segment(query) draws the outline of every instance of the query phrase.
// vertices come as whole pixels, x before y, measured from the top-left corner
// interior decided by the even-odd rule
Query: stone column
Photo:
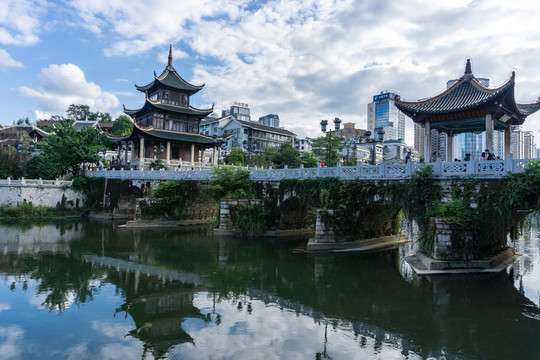
[[[512,152],[511,142],[512,132],[512,126],[510,125],[508,125],[504,132],[504,159],[507,159],[509,154],[513,153]]]
[[[144,170],[144,163],[145,149],[144,138],[141,137],[140,140],[139,159],[139,170]]]
[[[493,152],[493,140],[494,124],[492,116],[489,112],[487,115],[486,113],[486,124],[485,143],[485,147],[491,152]]]
[[[424,124],[424,131],[425,129],[424,136],[424,159],[425,163],[430,163],[431,161],[431,128],[430,123],[431,122],[427,121]]]
[[[217,157],[216,148],[214,145],[213,149],[213,153],[212,162],[214,165],[217,165]]]
[[[454,160],[453,147],[453,138],[454,136],[453,131],[449,131],[451,132],[447,135],[447,149],[446,160],[450,162],[451,162]]]
[[[166,164],[169,165],[170,165],[171,151],[171,146],[170,141],[167,141],[166,156]]]
[[[194,165],[194,153],[195,149],[194,151],[195,145],[193,144],[191,144],[191,163],[193,167]]]

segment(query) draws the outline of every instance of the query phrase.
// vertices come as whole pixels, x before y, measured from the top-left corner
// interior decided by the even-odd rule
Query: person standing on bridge
[[[408,152],[405,158],[405,162],[406,164],[410,162],[411,162],[411,152]]]

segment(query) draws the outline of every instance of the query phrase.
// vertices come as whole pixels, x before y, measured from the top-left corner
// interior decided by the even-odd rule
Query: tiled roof
[[[462,77],[452,86],[444,92],[434,97],[428,99],[415,102],[408,102],[395,99],[395,106],[399,109],[407,114],[428,114],[432,115],[458,112],[468,110],[498,99],[514,89],[514,76],[506,83],[500,87],[495,89],[489,89],[484,87],[473,77]]]
[[[211,137],[205,135],[181,132],[159,129],[155,129],[151,127],[147,128],[143,128],[135,124],[131,134],[127,136],[116,137],[114,136],[107,136],[114,143],[120,141],[133,140],[138,141],[141,135],[144,137],[149,137],[158,139],[184,143],[211,146],[215,143]]]
[[[267,132],[271,132],[283,135],[295,137],[297,135],[292,132],[284,129],[269,126],[260,124],[260,123],[235,119],[237,121],[246,127],[250,127],[254,129],[263,131]]]
[[[156,108],[165,111],[185,115],[193,115],[199,117],[203,117],[207,116],[213,112],[213,108],[209,109],[198,109],[191,106],[187,108],[172,105],[164,104],[160,102],[154,102],[146,98],[145,103],[142,108],[133,110],[127,109],[124,106],[124,112],[131,116],[136,115],[142,112],[146,112],[147,108]]]
[[[135,85],[136,89],[140,91],[144,92],[154,87],[160,85],[188,92],[192,95],[196,93],[204,87],[204,84],[199,86],[194,85],[189,83],[182,78],[176,71],[173,67],[168,68],[168,65],[159,77],[154,73],[155,80],[150,83],[146,85],[142,86]]]

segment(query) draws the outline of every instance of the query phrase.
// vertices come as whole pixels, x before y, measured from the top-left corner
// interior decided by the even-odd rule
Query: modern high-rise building
[[[520,126],[512,126],[511,143],[511,149],[513,156],[513,158],[518,159],[522,159],[524,154],[523,151],[523,134],[522,127]]]
[[[523,134],[523,159],[530,159],[535,158],[535,151],[536,149],[534,139],[534,135],[532,131],[524,131]]]
[[[230,115],[234,117],[235,119],[243,121],[251,121],[250,112],[250,108],[249,110],[248,104],[235,102],[234,105],[230,106],[230,110],[222,110],[222,117],[225,117]]]
[[[382,92],[381,93],[373,97],[373,102],[368,105],[368,131],[371,131],[372,136],[377,136],[377,132],[380,130],[384,130],[384,140],[396,140],[405,138],[405,115],[395,107],[394,103],[395,93]]]
[[[280,120],[278,115],[274,114],[268,114],[258,119],[258,123],[268,126],[278,128],[280,127]]]

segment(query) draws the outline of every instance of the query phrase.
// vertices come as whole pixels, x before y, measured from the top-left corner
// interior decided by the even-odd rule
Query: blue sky
[[[493,87],[501,85],[516,71],[516,98],[519,103],[532,103],[540,96],[540,32],[540,7],[534,2],[482,1],[458,0],[450,2],[436,2],[425,0],[395,1],[315,0],[244,1],[240,0],[130,0],[3,0],[0,5],[0,124],[9,124],[26,115],[32,120],[54,114],[63,115],[70,103],[86,103],[95,111],[108,111],[115,117],[121,114],[123,104],[128,108],[137,108],[143,105],[143,95],[135,90],[134,84],[143,85],[152,80],[154,70],[159,74],[166,65],[169,43],[174,47],[174,66],[185,79],[195,84],[207,84],[193,100],[193,105],[202,108],[214,105],[219,113],[236,101],[249,104],[254,119],[269,113],[279,114],[283,126],[301,136],[320,136],[320,119],[332,119],[337,116],[345,122],[355,122],[359,128],[366,128],[367,105],[375,94],[386,90],[400,94],[404,100],[415,100],[432,96],[444,90],[446,81],[462,75],[467,57],[471,59],[475,76],[490,79]],[[535,114],[526,121],[525,130],[534,130],[538,143],[540,138],[540,114]],[[412,143],[412,121],[407,121],[407,142]]]

